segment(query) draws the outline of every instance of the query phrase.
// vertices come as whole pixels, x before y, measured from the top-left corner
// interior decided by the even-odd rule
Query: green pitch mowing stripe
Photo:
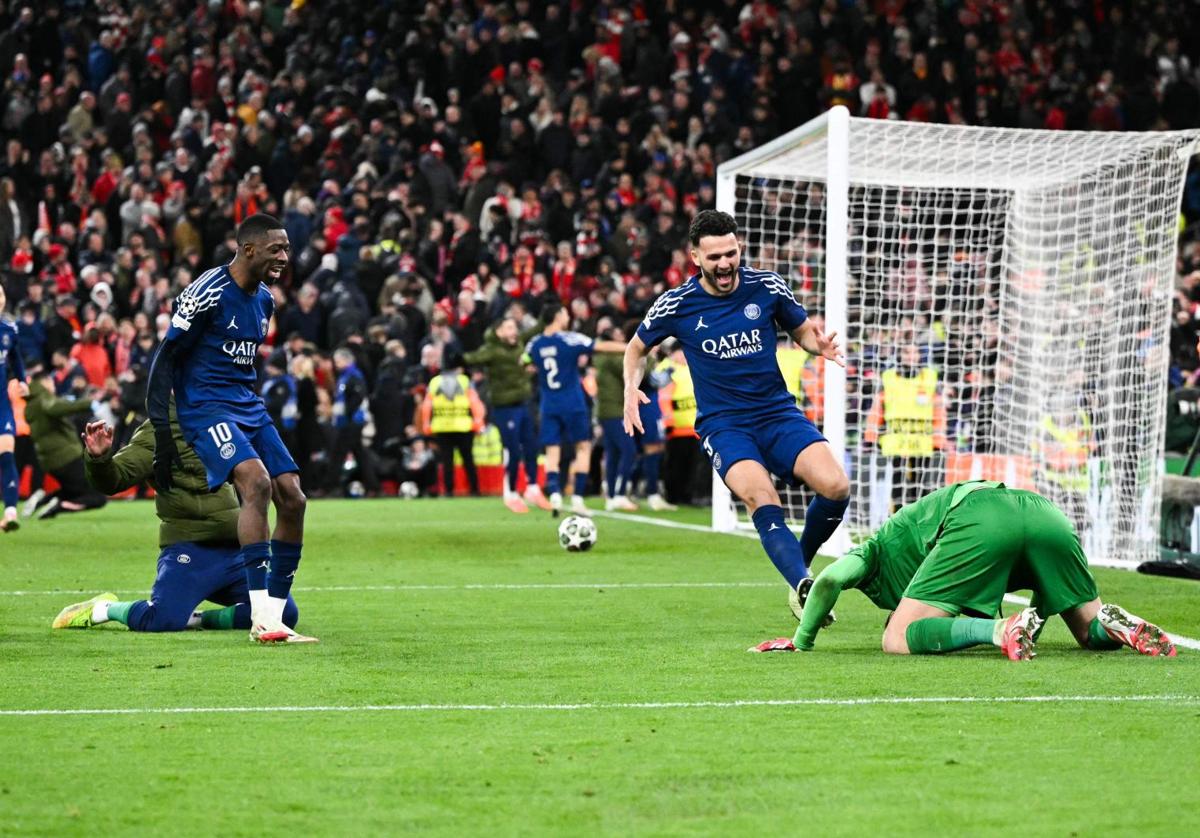
[[[774,699],[748,699],[728,701],[683,701],[540,704],[415,704],[246,707],[194,707],[0,710],[0,716],[71,716],[104,715],[258,713],[446,712],[548,711],[555,712],[622,710],[667,710],[769,708],[819,706],[847,707],[860,706],[929,704],[1149,703],[1192,704],[1200,703],[1200,695],[1130,695],[1126,696],[1043,695],[987,697],[978,696],[886,697]]]

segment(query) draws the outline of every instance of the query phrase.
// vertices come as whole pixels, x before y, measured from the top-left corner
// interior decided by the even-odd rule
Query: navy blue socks
[[[764,549],[777,569],[784,577],[790,587],[794,589],[799,582],[808,575],[807,569],[799,541],[787,526],[782,508],[773,504],[759,507],[753,514],[753,521],[758,532]]]
[[[805,561],[811,563],[822,545],[826,542],[841,522],[849,501],[848,499],[833,500],[817,494],[808,506],[805,518],[805,525],[800,538],[800,543]]]

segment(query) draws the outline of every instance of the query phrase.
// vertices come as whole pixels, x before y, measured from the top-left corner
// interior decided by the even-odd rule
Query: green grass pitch
[[[0,543],[0,835],[122,834],[311,835],[435,834],[886,835],[1183,835],[1200,833],[1200,652],[1183,649],[1174,661],[1078,650],[1057,619],[1045,631],[1036,661],[1014,665],[989,648],[942,657],[892,658],[878,651],[882,616],[858,592],[847,593],[813,654],[750,655],[747,646],[793,631],[784,589],[755,540],[601,517],[595,551],[568,555],[556,544],[555,523],[543,513],[515,517],[495,501],[402,501],[314,502],[297,590],[302,630],[322,639],[313,647],[255,647],[241,631],[138,636],[120,627],[53,633],[48,624],[62,605],[108,589],[130,599],[149,591],[155,567],[156,522],[147,503],[117,503],[98,513],[27,525]],[[1100,570],[1101,594],[1185,637],[1200,637],[1200,585]],[[129,709],[123,714],[16,714],[49,710]],[[698,523],[705,515],[695,509],[673,517]],[[264,708],[201,713],[202,708]]]

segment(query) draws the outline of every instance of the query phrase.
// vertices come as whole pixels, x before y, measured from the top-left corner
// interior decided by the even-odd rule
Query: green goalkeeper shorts
[[[1033,492],[1000,488],[972,492],[947,515],[939,539],[920,566],[903,595],[956,615],[963,613],[990,618],[998,614],[1006,591],[1030,589],[1043,617],[1060,613],[1096,598],[1098,593],[1079,540],[1066,516],[1052,502]]]

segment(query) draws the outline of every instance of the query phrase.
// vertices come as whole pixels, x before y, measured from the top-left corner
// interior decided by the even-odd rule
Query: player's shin
[[[267,589],[268,573],[271,555],[270,542],[265,541],[243,545],[241,552],[241,557],[245,571],[250,600],[252,622],[256,624],[266,622],[270,614],[269,597]]]
[[[272,540],[270,568],[267,583],[272,622],[282,622],[283,614],[301,558],[302,544],[277,540]]]
[[[758,532],[764,549],[777,569],[784,577],[793,590],[802,578],[808,575],[806,566],[799,542],[786,524],[782,508],[776,504],[760,506],[753,514],[753,521]]]
[[[18,473],[15,462],[14,454],[10,452],[2,452],[0,456],[0,497],[2,497],[2,507],[0,511],[7,512],[11,509],[14,515],[19,498],[18,489]]]
[[[810,565],[820,548],[829,538],[840,524],[849,503],[848,499],[836,500],[816,495],[807,508],[804,527],[800,539],[800,543],[805,561]]]
[[[912,622],[906,629],[905,638],[910,654],[935,654],[955,651],[978,645],[992,644],[1001,645],[995,636],[997,626],[1003,627],[1003,621],[971,618],[939,617],[929,617]]]

